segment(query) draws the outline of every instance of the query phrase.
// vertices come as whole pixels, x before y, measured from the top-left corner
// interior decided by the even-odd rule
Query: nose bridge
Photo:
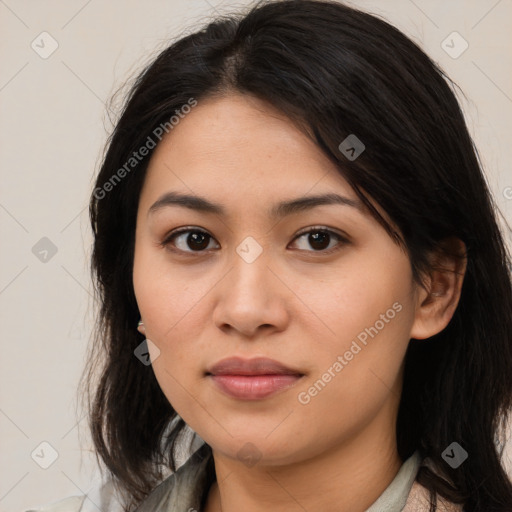
[[[262,325],[275,327],[282,329],[286,322],[287,315],[285,305],[285,301],[280,299],[280,295],[284,290],[280,288],[278,280],[270,269],[270,249],[266,248],[253,237],[248,236],[236,247],[228,263],[230,270],[217,298],[214,316],[215,323],[220,327],[228,325],[250,337],[258,327]]]
[[[246,293],[251,295],[255,293],[270,291],[271,286],[268,280],[271,274],[268,268],[270,249],[261,239],[257,240],[254,236],[246,236],[236,247],[231,259],[231,263],[233,267],[231,279],[234,286],[243,295]]]

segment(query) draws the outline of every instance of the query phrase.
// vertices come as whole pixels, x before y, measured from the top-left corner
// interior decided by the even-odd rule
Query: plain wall
[[[250,3],[207,0],[108,0],[44,1],[0,0],[0,134],[2,186],[0,192],[0,220],[2,247],[0,270],[0,292],[2,355],[0,359],[0,424],[1,444],[0,511],[11,512],[89,491],[97,474],[83,413],[75,413],[77,382],[83,367],[94,309],[89,272],[91,235],[87,213],[87,204],[106,138],[111,128],[104,104],[120,86],[185,28],[195,29],[216,15]],[[512,5],[511,1],[481,0],[456,1],[436,0],[359,0],[351,4],[380,15],[418,42],[463,90],[468,100],[460,97],[497,203],[509,221],[512,217],[511,127],[512,97],[511,29]],[[48,469],[42,469],[30,455],[45,440],[58,452],[58,457]],[[455,59],[442,48],[443,41],[455,30],[470,44],[466,51]],[[51,38],[39,35],[46,30],[59,46],[47,59],[39,55],[51,51]]]

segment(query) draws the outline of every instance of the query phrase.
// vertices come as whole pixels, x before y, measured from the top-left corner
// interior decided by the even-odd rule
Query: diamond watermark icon
[[[146,366],[151,365],[160,355],[160,350],[155,343],[148,339],[146,339],[136,347],[134,351],[134,355]]]
[[[457,59],[466,51],[469,46],[469,44],[463,37],[460,33],[455,31],[450,34],[443,40],[441,44],[441,48],[453,59]]]
[[[261,246],[253,237],[249,236],[244,239],[239,245],[236,249],[236,251],[244,261],[248,263],[252,263],[260,256],[264,249]]]
[[[48,237],[42,237],[32,248],[32,252],[42,263],[46,263],[51,260],[57,252],[57,247]]]
[[[361,140],[354,134],[349,134],[340,144],[338,148],[344,155],[348,160],[353,161],[357,159],[365,150],[365,146]]]
[[[243,446],[237,453],[237,458],[245,464],[246,466],[251,467],[253,466],[261,459],[262,455],[260,451],[253,443],[247,442]]]
[[[46,441],[42,441],[31,453],[31,458],[43,469],[47,469],[57,460],[58,456],[58,452],[54,449],[52,445]]]
[[[441,456],[452,468],[456,469],[468,458],[468,454],[461,445],[456,442],[453,442],[444,450]]]
[[[43,59],[47,59],[56,51],[59,46],[58,42],[47,32],[43,31],[33,40],[31,44],[31,48]]]

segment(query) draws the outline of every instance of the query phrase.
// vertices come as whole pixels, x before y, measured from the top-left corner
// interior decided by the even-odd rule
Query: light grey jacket
[[[186,462],[154,489],[138,507],[135,512],[200,512],[211,483],[216,479],[212,469],[211,453],[204,443]],[[411,457],[404,462],[394,479],[377,500],[366,512],[429,512],[429,492],[415,480],[421,461],[419,453],[415,452]],[[28,512],[95,512],[99,509],[103,512],[120,512],[124,509],[113,497],[113,489],[108,482],[94,499],[89,496],[79,496],[71,497],[43,507],[23,511]],[[438,512],[463,512],[463,507],[447,502],[438,496]]]

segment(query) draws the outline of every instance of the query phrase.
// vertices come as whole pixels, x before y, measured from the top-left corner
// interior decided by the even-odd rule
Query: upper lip
[[[220,375],[259,375],[280,374],[303,375],[300,371],[290,368],[279,362],[265,357],[259,357],[251,359],[246,359],[239,357],[230,357],[221,360],[207,369],[207,374]]]

